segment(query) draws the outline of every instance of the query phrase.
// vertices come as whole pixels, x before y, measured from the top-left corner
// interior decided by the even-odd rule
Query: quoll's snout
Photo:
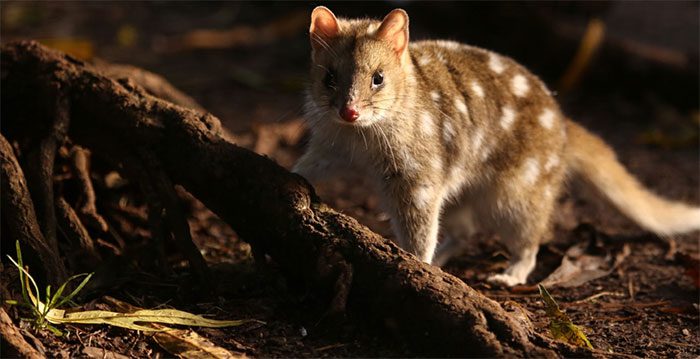
[[[339,114],[341,118],[345,121],[350,123],[354,122],[358,119],[359,115],[359,113],[355,106],[349,105],[345,105],[340,109]]]

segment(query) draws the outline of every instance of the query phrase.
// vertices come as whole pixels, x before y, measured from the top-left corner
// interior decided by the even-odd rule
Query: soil
[[[73,48],[115,63],[127,63],[159,73],[221,119],[235,142],[267,155],[289,169],[302,152],[306,136],[301,117],[309,48],[303,27],[290,35],[281,32],[270,40],[256,39],[249,44],[217,49],[176,49],[177,37],[195,29],[225,29],[243,25],[259,26],[300,11],[308,14],[309,5],[294,3],[245,4],[237,3],[118,3],[2,2],[2,41],[22,38],[41,39],[65,50]],[[374,324],[357,317],[328,325],[322,317],[326,305],[286,282],[271,260],[255,261],[249,246],[238,238],[233,230],[182,190],[182,205],[189,209],[193,237],[214,273],[208,283],[199,282],[189,271],[184,260],[168,244],[166,268],[153,267],[143,200],[138,190],[129,184],[114,186],[112,170],[97,157],[92,162],[99,210],[116,224],[128,247],[122,256],[96,269],[111,273],[103,282],[96,280],[78,302],[89,308],[108,308],[105,294],[144,308],[172,307],[223,319],[256,319],[266,323],[230,328],[194,330],[229,351],[257,357],[395,357],[414,356],[399,338],[389,337]],[[697,233],[660,239],[639,229],[606,204],[585,193],[572,181],[569,191],[560,198],[553,240],[541,248],[537,267],[527,285],[505,290],[485,284],[486,276],[505,267],[508,253],[492,238],[481,238],[444,268],[489,297],[510,306],[513,301],[526,310],[538,331],[547,332],[548,319],[534,284],[553,272],[570,246],[592,238],[613,253],[626,243],[632,251],[610,274],[572,288],[550,288],[550,292],[577,325],[582,326],[595,349],[643,357],[697,357],[700,353],[698,266],[700,251]],[[610,64],[595,60],[575,90],[557,95],[566,113],[600,135],[616,149],[621,162],[647,186],[669,198],[699,204],[698,97],[687,101],[687,92],[697,94],[697,87],[670,89],[654,82],[665,73],[679,73],[662,66],[626,59],[613,52]],[[133,357],[171,357],[147,334],[104,326],[67,326],[65,337],[25,329],[51,357],[92,356],[96,347]],[[392,238],[387,215],[378,208],[377,198],[359,178],[347,176],[320,183],[316,188],[326,203],[354,217],[382,235]],[[443,36],[459,22],[444,24],[414,9],[415,37]],[[568,62],[550,63],[558,59],[525,57],[524,63],[542,74],[546,83],[554,85]],[[338,4],[338,13],[382,15],[392,4],[380,3],[362,9],[346,4]],[[4,267],[3,284],[16,294],[16,274]],[[478,12],[498,14],[506,10],[497,5],[480,8]],[[455,31],[451,37],[470,43],[470,35]],[[571,44],[563,42],[558,48],[571,59]],[[595,14],[599,10],[581,5],[575,9]],[[489,37],[476,35],[479,43],[488,48]],[[647,84],[628,80],[641,76],[650,79]],[[692,68],[689,75],[697,86],[697,68]],[[68,199],[71,195],[71,180],[64,182]],[[513,21],[526,21],[508,11]],[[14,308],[10,313],[15,321],[20,315]],[[513,31],[501,25],[501,35]],[[502,41],[498,50],[509,53]],[[525,30],[538,31],[534,24]],[[200,290],[207,283],[211,291]]]

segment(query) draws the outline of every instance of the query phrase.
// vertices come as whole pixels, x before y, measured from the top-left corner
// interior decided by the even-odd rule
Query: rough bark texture
[[[70,99],[71,125],[69,135],[74,141],[91,149],[93,153],[119,160],[133,155],[135,150],[146,151],[159,161],[165,174],[175,183],[184,187],[228,223],[257,250],[268,253],[289,275],[302,279],[319,292],[338,293],[332,303],[346,305],[350,311],[380,319],[390,329],[396,332],[419,353],[428,355],[531,356],[586,355],[586,351],[551,342],[524,325],[495,302],[478,293],[456,277],[421,262],[349,217],[338,213],[321,203],[310,185],[302,178],[289,172],[268,159],[222,139],[220,121],[211,115],[180,107],[151,96],[130,82],[112,80],[79,61],[31,42],[9,44],[2,48],[2,119],[10,123],[29,117],[24,114],[33,101],[32,90],[48,78],[58,78]]]
[[[20,357],[30,359],[46,358],[40,353],[36,349],[26,342],[20,331],[14,324],[5,310],[0,307],[0,336],[2,339],[2,356],[7,358],[12,357]]]
[[[14,236],[11,241],[3,242],[7,245],[13,246],[14,240],[18,240],[24,245],[28,245],[38,256],[43,267],[45,276],[49,283],[54,285],[62,283],[67,278],[64,266],[56,252],[46,241],[37,222],[34,208],[23,172],[14,154],[12,147],[4,136],[0,135],[0,188],[2,189],[0,197],[1,209],[4,219],[3,223]]]

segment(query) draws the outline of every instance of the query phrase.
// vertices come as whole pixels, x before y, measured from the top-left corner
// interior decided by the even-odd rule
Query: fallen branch
[[[22,84],[42,83],[49,76],[59,77],[71,100],[71,139],[98,154],[116,159],[127,159],[132,148],[147,152],[157,159],[166,175],[175,183],[180,184],[233,227],[239,235],[258,250],[269,254],[288,275],[302,279],[318,293],[332,293],[336,287],[340,293],[333,302],[355,313],[379,319],[403,338],[418,352],[433,355],[527,356],[590,355],[588,351],[553,342],[535,333],[532,328],[515,319],[498,304],[477,292],[456,277],[421,262],[349,217],[336,212],[322,203],[306,181],[265,158],[222,139],[220,121],[213,116],[183,108],[151,96],[141,89],[106,78],[88,66],[68,56],[45,48],[33,42],[20,42],[2,47],[2,119],[15,122],[35,100]],[[321,264],[326,270],[318,271]]]

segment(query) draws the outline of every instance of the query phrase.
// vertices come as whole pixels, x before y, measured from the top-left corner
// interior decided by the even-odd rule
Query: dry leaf
[[[599,238],[594,230],[590,233],[583,233],[587,236],[591,236],[589,240],[575,245],[568,249],[559,267],[540,283],[549,287],[557,286],[562,287],[574,287],[579,286],[589,281],[603,277],[609,274],[621,264],[630,252],[629,244],[625,244],[621,247],[616,247],[605,241],[605,238]],[[579,232],[588,232],[587,227],[582,227]]]
[[[67,313],[63,310],[57,309],[52,309],[47,316],[47,320],[53,324],[63,324],[67,323],[76,324],[106,324],[135,330],[150,331],[166,330],[169,328],[161,329],[155,329],[151,327],[138,324],[136,323],[154,323],[208,327],[217,327],[238,326],[254,320],[215,320],[175,309],[145,310],[138,310],[132,313],[123,313],[108,311],[98,310]]]
[[[246,356],[244,354],[236,352],[231,352],[215,345],[205,338],[200,336],[195,332],[191,330],[177,329],[161,330],[167,328],[159,324],[152,324],[149,325],[158,331],[153,334],[154,340],[164,349],[170,353],[181,358],[241,358]],[[115,306],[117,310],[134,312],[142,309],[106,295],[103,300]]]
[[[155,333],[153,338],[161,347],[170,353],[181,358],[193,358],[197,359],[210,358],[224,359],[237,358],[243,358],[246,356],[242,353],[233,353],[221,347],[217,346],[207,339],[202,337],[192,330],[184,330],[176,329]]]

